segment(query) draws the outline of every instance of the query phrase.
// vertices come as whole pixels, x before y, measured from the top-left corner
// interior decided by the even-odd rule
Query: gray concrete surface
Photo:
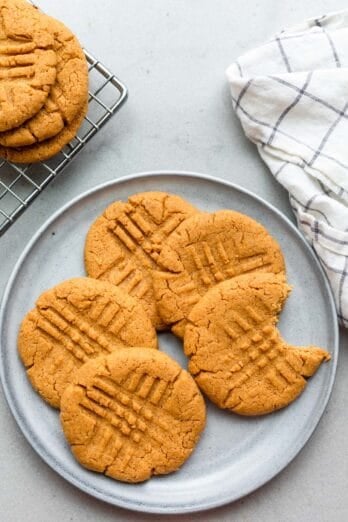
[[[0,294],[3,289],[13,266],[24,246],[36,229],[58,208],[79,193],[104,181],[140,171],[166,169],[178,169],[204,172],[228,179],[254,191],[291,216],[286,194],[271,177],[259,158],[253,145],[247,142],[232,111],[224,75],[225,67],[238,55],[260,42],[279,29],[309,17],[344,8],[345,0],[214,0],[98,0],[37,0],[41,8],[64,21],[76,32],[86,47],[114,71],[129,87],[130,97],[124,108],[88,147],[74,164],[51,185],[0,241]],[[320,424],[310,441],[291,465],[270,483],[241,501],[210,512],[183,517],[175,516],[170,520],[293,522],[298,521],[335,522],[348,520],[347,384],[348,354],[347,347],[348,333],[341,331],[341,349],[337,378],[332,398]],[[68,484],[45,465],[25,441],[11,416],[1,392],[0,397],[0,518],[2,522],[150,521],[158,518],[125,511],[96,501]]]

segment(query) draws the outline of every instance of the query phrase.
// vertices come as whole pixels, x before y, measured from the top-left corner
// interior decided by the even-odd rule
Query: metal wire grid
[[[0,238],[15,221],[53,179],[63,171],[93,137],[101,129],[123,104],[127,97],[127,88],[119,79],[89,53],[84,51],[89,65],[89,76],[90,84],[88,113],[76,137],[59,153],[48,161],[34,164],[22,165],[14,164],[5,160],[0,160]]]

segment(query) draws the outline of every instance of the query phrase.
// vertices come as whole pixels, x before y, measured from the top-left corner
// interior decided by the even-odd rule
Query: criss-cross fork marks
[[[226,395],[225,402],[230,407],[236,407],[241,401],[237,390],[256,374],[261,373],[263,378],[271,384],[279,392],[297,383],[299,378],[298,372],[287,356],[286,350],[281,343],[279,334],[273,325],[267,324],[249,338],[245,338],[244,342],[239,344],[239,348],[245,355],[247,362],[243,364],[236,364],[235,368],[230,369],[236,372],[236,377],[233,381],[232,386]],[[259,392],[259,388],[255,386],[254,393],[256,396]],[[253,390],[249,390],[250,397]]]
[[[82,411],[95,419],[99,423],[103,423],[103,438],[107,432],[108,443],[101,442],[101,455],[112,439],[112,455],[115,459],[121,448],[127,457],[122,460],[125,469],[134,452],[137,444],[143,439],[152,440],[159,446],[163,446],[168,438],[171,416],[161,408],[172,392],[171,384],[159,378],[154,378],[146,374],[134,372],[128,376],[124,382],[116,383],[107,376],[97,376],[94,380],[92,386],[86,389],[85,395],[79,404]],[[99,441],[95,439],[92,443],[99,448]]]
[[[133,296],[141,299],[153,291],[151,278],[147,273],[145,267],[152,268],[156,267],[157,262],[164,237],[166,237],[174,231],[184,219],[184,215],[179,213],[169,216],[161,222],[161,224],[156,223],[152,216],[143,208],[128,206],[125,205],[124,213],[108,224],[108,229],[120,246],[122,250],[119,257],[110,265],[104,270],[100,277],[109,280],[114,284],[119,286]],[[138,263],[136,259],[127,257],[131,253],[141,260],[141,264]]]
[[[224,281],[225,277],[219,266],[219,263],[214,256],[212,247],[206,242],[202,242],[201,244],[191,245],[186,249],[189,251],[195,267],[199,274],[200,279],[205,286],[211,286],[215,281],[218,282]],[[227,254],[221,242],[220,247],[223,258],[227,258]]]
[[[269,381],[274,388],[281,392],[286,388],[298,382],[299,375],[282,344],[279,334],[274,325],[270,323],[273,312],[266,301],[257,297],[253,306],[247,306],[241,311],[232,310],[229,314],[228,320],[222,318],[217,324],[219,331],[223,331],[231,342],[216,351],[216,357],[220,356],[225,352],[236,350],[241,352],[241,360],[228,370],[234,375],[231,383],[231,387],[226,394],[225,403],[230,407],[236,407],[241,401],[237,390],[257,373],[262,373],[264,378]],[[259,393],[259,389],[255,386],[255,394]]]
[[[101,333],[100,329],[104,329],[116,341],[127,321],[124,311],[121,314],[121,307],[111,301],[107,298],[100,297],[94,301],[91,305],[82,312],[71,304],[57,299],[49,308],[37,308],[39,316],[37,327],[43,334],[52,338],[63,346],[80,362],[86,362],[89,358],[103,353],[108,354],[112,348],[112,343],[106,335]]]
[[[48,309],[38,310],[39,316],[37,323],[37,328],[45,337],[49,337],[62,346],[81,363],[86,362],[91,355],[92,357],[95,351],[89,339],[79,331],[79,329],[72,325],[61,315],[52,308]]]
[[[183,219],[183,215],[178,213],[168,217],[160,224],[156,223],[151,215],[143,208],[141,210],[137,207],[133,208],[129,206],[122,214],[109,224],[109,228],[125,250],[133,253],[133,254],[141,252],[142,256],[150,262],[152,267],[156,264],[161,246],[161,239],[174,231]]]
[[[241,274],[250,272],[261,269],[270,265],[265,259],[265,253],[261,252],[250,254],[246,256],[238,255],[238,251],[233,243],[233,249],[235,252],[233,258],[229,255],[221,239],[214,243],[210,243],[206,240],[187,247],[192,263],[199,275],[199,279],[204,286],[208,287],[227,279]]]

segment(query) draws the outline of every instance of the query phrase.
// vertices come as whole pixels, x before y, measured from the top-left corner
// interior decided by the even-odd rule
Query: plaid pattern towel
[[[242,56],[226,70],[234,107],[248,138],[256,144],[259,152],[274,176],[289,192],[291,205],[296,215],[299,227],[316,252],[329,279],[336,301],[338,320],[348,328],[348,10],[314,19],[275,35],[271,40]]]

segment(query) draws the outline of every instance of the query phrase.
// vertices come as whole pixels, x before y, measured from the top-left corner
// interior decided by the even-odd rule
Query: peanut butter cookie
[[[188,217],[198,212],[194,207],[178,196],[161,192],[145,192],[130,197],[127,203],[119,201],[110,205],[91,227],[88,234],[85,247],[85,263],[87,274],[94,278],[106,280],[120,287],[140,300],[151,319],[156,329],[161,330],[165,328],[165,324],[159,316],[153,292],[152,279],[152,270],[157,267],[157,262],[163,241]]]
[[[43,293],[36,302],[36,306],[24,319],[21,325],[18,340],[19,353],[26,368],[28,376],[33,386],[45,400],[55,407],[59,407],[61,395],[67,384],[72,382],[77,369],[90,359],[102,354],[107,354],[120,347],[138,345],[153,348],[157,348],[157,340],[155,330],[140,304],[134,299],[120,289],[108,283],[87,278],[77,278],[66,281]]]
[[[77,39],[63,24],[47,16],[51,30],[54,35],[54,48],[57,58],[57,76],[46,102],[42,109],[32,118],[19,127],[0,134],[0,145],[14,148],[32,145],[56,136],[66,126],[71,124],[86,103],[88,88],[88,70],[85,56]]]
[[[259,271],[278,273],[285,271],[284,260],[279,246],[264,227],[251,218],[240,213],[228,210],[222,210],[211,214],[202,213],[194,215],[181,224],[164,244],[156,263],[164,269],[153,273],[153,281],[158,310],[163,320],[168,324],[173,324],[172,330],[178,337],[183,337],[186,320],[192,308],[207,291],[211,287],[218,283],[241,274]]]
[[[184,345],[185,352],[189,357],[189,370],[202,390],[216,405],[242,415],[261,415],[285,407],[301,393],[307,384],[306,378],[312,376],[322,362],[330,359],[329,353],[322,349],[312,346],[301,348],[288,345],[281,337],[276,327],[277,317],[290,290],[282,276],[271,274],[252,274],[238,277],[221,283],[206,293],[192,310],[185,330]]]
[[[134,483],[147,480],[153,475],[166,474],[178,469],[190,455],[194,449],[205,424],[205,406],[204,401],[192,377],[173,360],[162,352],[140,348],[119,349],[108,356],[100,357],[84,365],[77,373],[75,383],[67,387],[61,400],[61,421],[65,435],[77,460],[87,468],[121,481]]]
[[[38,112],[47,100],[51,87],[55,83],[57,58],[54,49],[54,37],[50,31],[50,24],[44,15],[40,14],[37,9],[24,0],[0,0],[0,63],[1,67],[0,80],[0,102],[1,106],[0,121],[0,131],[5,131],[18,126]]]

